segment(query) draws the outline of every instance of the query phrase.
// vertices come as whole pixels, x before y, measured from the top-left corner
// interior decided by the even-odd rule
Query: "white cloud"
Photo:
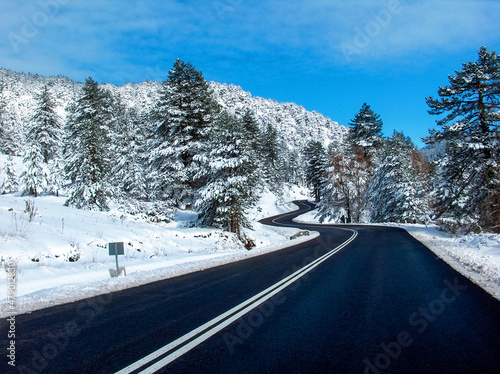
[[[400,12],[392,15],[389,23],[382,25],[375,16],[385,11],[383,7],[355,27],[351,27],[350,36],[343,40],[336,40],[338,48],[343,42],[356,47],[356,38],[360,31],[365,36],[366,42],[364,47],[359,48],[359,54],[350,54],[353,59],[359,57],[358,61],[370,62],[398,57],[405,58],[426,54],[440,53],[446,51],[459,51],[472,47],[479,49],[481,45],[499,41],[498,20],[500,16],[500,3],[492,1],[477,1],[426,0],[422,1],[401,1]],[[370,31],[377,30],[373,25],[379,23],[379,30],[370,35]]]
[[[494,43],[499,41],[498,22],[500,18],[500,2],[484,0],[473,1],[457,0],[360,0],[344,1],[318,0],[302,1],[280,0],[254,1],[250,0],[186,1],[132,1],[108,2],[99,0],[52,0],[67,4],[50,14],[47,22],[37,28],[36,33],[15,48],[7,36],[12,32],[20,34],[25,23],[43,11],[38,2],[9,2],[4,6],[0,28],[0,66],[17,68],[7,65],[15,61],[34,72],[50,71],[54,74],[67,71],[98,72],[110,80],[126,80],[131,72],[146,64],[153,67],[184,57],[220,61],[222,55],[240,63],[248,56],[262,56],[262,62],[278,57],[300,66],[315,65],[331,67],[338,65],[370,66],[391,61],[410,61],[419,55],[461,50],[472,47],[477,49],[484,44],[494,50]],[[346,56],[346,46],[352,48]]]

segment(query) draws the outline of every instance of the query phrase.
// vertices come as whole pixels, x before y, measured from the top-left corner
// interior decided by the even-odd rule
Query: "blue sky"
[[[294,102],[321,113],[344,125],[348,124],[365,102],[383,119],[385,135],[391,135],[394,129],[402,131],[421,147],[420,138],[426,136],[438,118],[428,115],[424,97],[437,94],[438,86],[447,84],[447,77],[465,62],[477,60],[477,50],[483,45],[500,53],[500,1],[494,0],[273,0],[189,0],[185,1],[121,0],[26,0],[22,1],[0,0],[0,66],[8,69],[47,75],[65,75],[80,82],[90,75],[98,81],[119,84],[149,80],[164,80],[176,58],[190,61],[207,79],[238,85],[255,96],[275,99],[281,102]]]

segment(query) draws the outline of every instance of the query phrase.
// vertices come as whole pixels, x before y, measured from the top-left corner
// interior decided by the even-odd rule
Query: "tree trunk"
[[[238,213],[234,212],[231,214],[230,227],[230,231],[237,234],[238,238],[241,238],[240,226],[239,217]]]

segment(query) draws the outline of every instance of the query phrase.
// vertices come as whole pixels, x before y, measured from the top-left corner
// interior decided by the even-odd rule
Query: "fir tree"
[[[200,169],[203,178],[208,182],[199,189],[199,198],[196,203],[202,224],[222,228],[228,231],[236,233],[241,240],[241,230],[242,226],[250,226],[245,216],[246,211],[254,205],[258,197],[255,190],[259,182],[257,171],[257,159],[255,151],[246,137],[247,131],[241,121],[223,111],[211,132],[211,143],[207,152],[196,157],[204,167]]]
[[[360,147],[367,156],[369,154],[374,155],[381,145],[382,139],[382,129],[383,123],[379,115],[374,113],[368,104],[364,103],[359,111],[349,125],[351,126],[348,141],[352,148]]]
[[[31,194],[36,197],[41,192],[45,190],[50,190],[49,183],[55,180],[50,178],[51,171],[48,164],[59,154],[60,136],[60,120],[54,109],[55,105],[52,99],[49,89],[46,85],[37,98],[38,104],[29,126],[29,130],[26,136],[26,148],[23,159],[26,171],[23,177],[23,181],[25,193]],[[51,172],[58,172],[56,169]]]
[[[185,63],[179,59],[175,63],[161,89],[160,96],[154,115],[157,126],[157,137],[152,146],[152,153],[150,160],[155,178],[153,186],[157,197],[166,200],[172,200],[177,206],[183,201],[189,201],[195,189],[204,183],[196,178],[198,165],[194,160],[195,155],[203,152],[206,147],[208,134],[212,123],[220,110],[218,105],[213,98],[213,95],[201,72],[196,70],[190,63]]]
[[[328,166],[328,161],[324,147],[319,141],[310,141],[304,152],[306,161],[306,182],[311,189],[316,202],[320,202],[320,194],[325,178],[326,170]]]
[[[113,119],[113,101],[108,91],[100,87],[90,76],[86,81],[81,95],[67,123],[67,133],[65,153],[66,157],[65,172],[70,182],[69,186],[69,196],[65,204],[79,208],[95,210],[108,210],[108,199],[113,196],[113,189],[110,183],[109,147],[110,143],[108,135]]]
[[[381,155],[383,158],[399,154],[401,152],[406,152],[410,150],[417,150],[416,146],[413,143],[410,137],[405,136],[403,132],[399,132],[394,129],[392,137],[385,139],[383,143],[381,151]]]
[[[6,153],[3,149],[3,144],[5,140],[6,134],[5,135],[4,114],[5,103],[4,101],[3,94],[4,84],[2,79],[0,82],[0,153]]]
[[[440,99],[426,98],[430,115],[447,115],[436,123],[442,126],[442,131],[432,130],[425,142],[432,144],[444,141],[446,145],[445,155],[438,163],[438,180],[436,184],[437,192],[438,217],[445,216],[452,217],[459,222],[463,221],[474,222],[487,230],[500,231],[500,185],[499,158],[500,140],[498,124],[500,120],[500,57],[494,52],[490,52],[484,46],[479,50],[477,62],[464,63],[461,71],[456,71],[456,76],[449,76],[450,85],[438,88]]]
[[[51,160],[48,165],[48,176],[47,180],[48,184],[47,188],[47,192],[52,195],[59,196],[59,192],[64,186],[64,160],[62,159],[62,155],[58,155],[58,156]]]
[[[263,148],[264,138],[254,114],[251,110],[246,110],[242,118],[243,129],[248,143],[250,147],[260,159],[263,153]]]
[[[387,156],[381,164],[375,171],[371,181],[368,193],[370,202],[370,222],[409,222],[413,223],[424,221],[430,210],[428,196],[428,177],[430,168],[428,163],[420,153],[410,148],[406,148],[397,153]]]
[[[23,140],[20,131],[16,131],[16,127],[14,124],[14,119],[11,112],[10,114],[7,108],[6,101],[4,97],[4,88],[5,84],[3,80],[0,83],[0,152],[9,155],[18,155],[22,153],[21,150],[22,150]]]
[[[303,165],[303,158],[300,154],[298,150],[294,149],[290,150],[286,150],[282,151],[286,154],[284,158],[285,162],[284,168],[285,172],[285,182],[289,183],[293,185],[297,185],[304,186],[306,182],[305,171]],[[325,165],[327,162],[325,153],[325,155]]]
[[[393,136],[384,141],[381,154],[384,158],[375,170],[369,186],[368,194],[370,203],[370,222],[415,222],[427,219],[430,212],[429,195],[430,165],[416,148],[412,141],[401,132],[394,131]]]
[[[46,165],[58,154],[61,140],[61,122],[59,117],[55,111],[55,104],[52,98],[52,96],[47,86],[44,86],[38,98],[38,105],[32,120],[32,126],[28,134],[28,138],[32,143],[35,142],[39,145],[43,157],[43,161]]]
[[[271,189],[276,192],[279,192],[281,184],[284,178],[282,174],[283,170],[280,170],[280,146],[276,129],[271,123],[267,123],[263,136],[262,147],[263,173],[264,177]]]
[[[22,183],[24,186],[24,194],[30,194],[36,196],[48,187],[48,179],[49,173],[47,165],[44,163],[43,156],[36,144],[29,144],[27,149],[24,155],[23,160],[25,171],[22,176]]]
[[[2,153],[9,155],[18,156],[22,155],[22,152],[24,145],[22,134],[19,128],[17,127],[15,122],[8,115],[6,116],[4,115],[3,125],[4,133],[2,141],[0,145]]]
[[[139,116],[135,110],[124,108],[122,104],[119,109],[115,139],[117,157],[113,170],[113,185],[117,186],[122,193],[134,199],[145,199],[148,197],[147,188],[147,183],[145,175],[145,132],[141,124]]]
[[[4,170],[5,174],[5,178],[0,189],[2,194],[7,194],[17,192],[19,189],[19,185],[17,176],[14,165],[12,156],[8,155]]]
[[[264,178],[264,164],[265,166],[264,157],[265,152],[264,149],[264,135],[261,130],[258,122],[253,111],[249,109],[247,109],[241,118],[243,136],[246,142],[246,146],[251,153],[256,166],[256,174],[260,181]]]

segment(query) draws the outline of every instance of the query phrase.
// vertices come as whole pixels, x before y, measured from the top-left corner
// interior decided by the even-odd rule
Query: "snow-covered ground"
[[[437,226],[432,225],[410,224],[391,224],[389,225],[403,228],[456,270],[480,286],[496,298],[500,300],[500,235],[487,233],[479,234],[473,234],[455,237],[443,231],[439,231]],[[320,223],[316,217],[317,211],[311,211],[296,218],[295,221],[309,223]]]
[[[255,242],[256,247],[248,251],[233,234],[210,228],[192,227],[196,216],[192,211],[173,211],[175,219],[168,223],[151,223],[144,217],[136,217],[126,214],[117,207],[108,212],[94,212],[64,207],[65,197],[44,196],[40,197],[21,196],[20,193],[0,195],[0,264],[5,270],[0,270],[0,319],[8,314],[8,280],[11,258],[17,263],[18,271],[16,282],[16,312],[21,313],[135,286],[243,259],[276,250],[303,241],[311,240],[314,236],[304,237],[291,241],[290,236],[300,230],[289,228],[272,228],[258,223],[257,219],[297,209],[295,205],[290,203],[279,204],[273,194],[266,190],[258,204],[251,213],[254,228],[245,230],[246,236]],[[116,268],[115,256],[109,256],[108,246],[109,242],[124,242],[125,256],[119,256],[119,265],[126,268],[127,275],[112,279],[108,270]],[[306,198],[301,190],[290,188],[285,197],[287,201]],[[27,201],[33,202],[36,212],[31,221],[26,209]],[[0,154],[0,186],[3,178],[2,170],[6,157]],[[18,157],[15,163],[20,166]]]

